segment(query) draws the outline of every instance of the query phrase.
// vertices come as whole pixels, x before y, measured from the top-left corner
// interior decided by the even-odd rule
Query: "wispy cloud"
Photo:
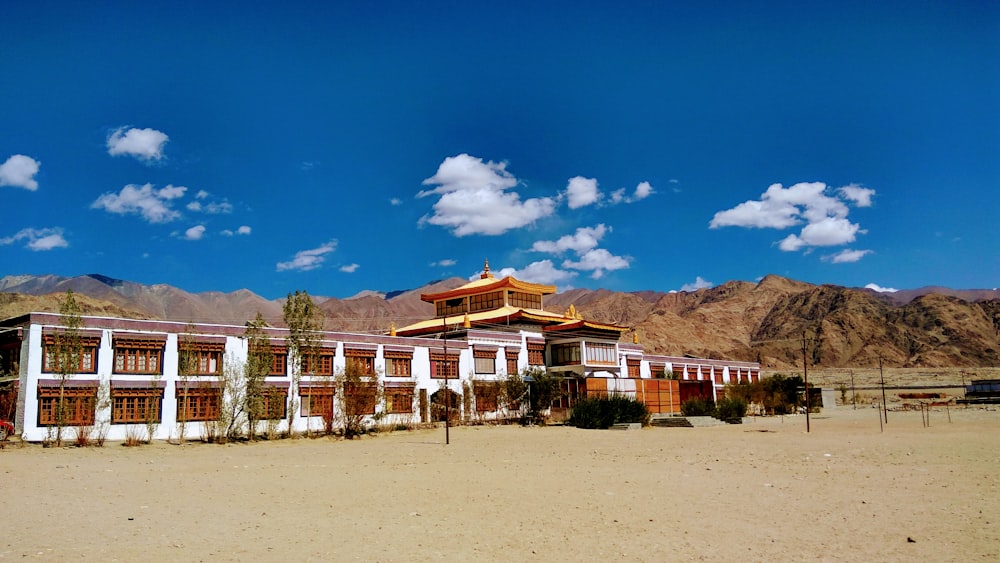
[[[453,259],[443,259],[438,261],[430,263],[429,266],[434,267],[449,267],[454,266],[457,262]]]
[[[360,266],[359,264],[353,263],[352,264],[344,265],[339,268],[339,272],[349,273],[353,273],[357,271]]]
[[[250,235],[252,230],[251,227],[245,225],[239,227],[235,232],[229,229],[221,230],[221,234],[225,236],[242,235]]]
[[[0,186],[5,186],[20,187],[32,191],[38,190],[38,183],[34,178],[40,168],[40,162],[28,156],[19,154],[16,154],[9,157],[0,167]]]
[[[127,128],[123,126],[112,132],[107,139],[108,154],[113,156],[124,155],[132,156],[142,161],[148,162],[161,160],[163,156],[163,149],[170,137],[160,131],[149,128],[142,129],[134,128]]]
[[[717,212],[708,225],[713,229],[731,226],[749,228],[768,228],[781,230],[805,224],[797,234],[790,234],[777,243],[780,249],[788,252],[815,247],[837,246],[854,242],[858,234],[864,234],[868,232],[847,219],[849,208],[846,202],[862,207],[870,205],[874,190],[853,185],[843,187],[833,191],[834,196],[828,195],[828,186],[822,182],[798,183],[786,188],[779,184],[772,184],[761,196],[760,200],[750,200],[729,209]]]
[[[898,289],[889,287],[882,287],[877,284],[873,283],[868,284],[863,287],[881,293],[894,293],[898,291]]]
[[[513,229],[525,226],[554,213],[556,200],[546,197],[521,200],[519,194],[510,190],[520,183],[506,168],[506,163],[485,162],[481,159],[464,153],[453,157],[447,157],[440,165],[435,175],[423,181],[424,185],[437,186],[432,189],[419,192],[416,197],[440,196],[433,206],[433,213],[421,218],[419,224],[432,224],[450,229],[454,235],[459,237],[476,234],[487,235],[499,235]]]
[[[120,214],[138,214],[151,223],[164,223],[172,221],[180,217],[180,213],[171,208],[171,201],[182,197],[187,189],[186,187],[169,185],[157,191],[150,183],[142,186],[131,184],[126,186],[118,193],[107,193],[102,195],[90,205],[92,209],[103,209],[111,213]]]
[[[25,242],[25,248],[35,251],[46,251],[58,248],[64,248],[70,246],[63,235],[63,230],[60,228],[45,228],[39,229],[29,228],[25,228],[11,236],[0,239],[0,245],[8,245],[20,242]]]
[[[389,199],[389,201],[390,205],[395,206],[399,206],[403,204],[403,200],[397,197],[394,197]]]
[[[822,260],[835,264],[844,263],[853,263],[857,262],[867,255],[872,253],[874,251],[868,250],[845,249],[837,253],[830,255],[823,256]]]
[[[334,252],[337,246],[337,240],[332,240],[316,248],[299,251],[295,255],[290,261],[276,263],[276,271],[286,271],[290,270],[299,271],[309,271],[319,267],[326,261],[326,255]]]

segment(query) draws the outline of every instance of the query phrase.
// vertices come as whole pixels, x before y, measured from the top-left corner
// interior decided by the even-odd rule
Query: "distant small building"
[[[555,293],[555,286],[528,283],[511,277],[495,279],[486,263],[482,277],[453,290],[420,296],[435,307],[436,317],[377,335],[325,331],[317,336],[315,365],[302,366],[300,376],[289,357],[287,329],[265,328],[275,362],[264,383],[269,403],[266,410],[277,430],[302,432],[322,428],[324,417],[336,416],[334,377],[350,363],[375,377],[383,390],[381,403],[370,405],[370,417],[390,424],[441,420],[443,409],[434,406],[449,404],[458,420],[506,417],[514,406],[498,403],[499,382],[508,374],[535,367],[564,375],[562,395],[551,407],[556,417],[567,412],[580,397],[618,393],[638,398],[658,413],[675,413],[686,396],[716,396],[725,384],[757,381],[761,371],[758,363],[645,354],[638,341],[621,342],[630,328],[586,320],[572,305],[563,315],[543,310],[543,297]],[[33,442],[50,437],[60,396],[66,409],[63,424],[69,427],[102,427],[110,440],[120,440],[155,421],[154,439],[176,438],[181,421],[189,437],[201,436],[229,398],[218,377],[228,367],[243,365],[249,354],[243,326],[84,316],[77,334],[82,352],[77,370],[64,380],[59,376],[52,349],[67,322],[64,316],[48,313],[32,313],[0,322],[0,418],[14,421],[16,433]],[[178,369],[184,356],[190,369]]]

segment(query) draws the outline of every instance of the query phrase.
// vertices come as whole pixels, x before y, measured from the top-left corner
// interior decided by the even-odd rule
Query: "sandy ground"
[[[321,438],[247,444],[124,447],[44,449],[34,444],[0,450],[3,528],[0,559],[164,560],[511,561],[533,560],[724,561],[990,561],[1000,559],[1000,411],[954,408],[934,411],[926,428],[919,412],[890,412],[888,426],[880,433],[877,411],[840,408],[812,416],[808,435],[804,416],[760,419],[741,425],[686,429],[649,428],[625,431],[588,431],[568,427],[453,427],[447,446],[443,429],[393,433],[351,442]]]

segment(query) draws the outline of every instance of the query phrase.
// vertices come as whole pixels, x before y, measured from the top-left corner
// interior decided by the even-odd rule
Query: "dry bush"
[[[94,427],[90,425],[83,425],[75,427],[75,444],[79,447],[88,447],[94,444],[93,443]]]
[[[136,447],[143,444],[143,438],[139,429],[133,426],[129,426],[126,430],[126,435],[122,445],[126,447]]]

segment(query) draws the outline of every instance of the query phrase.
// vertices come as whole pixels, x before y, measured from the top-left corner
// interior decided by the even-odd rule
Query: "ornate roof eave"
[[[543,331],[550,332],[568,331],[585,329],[603,331],[615,332],[619,334],[627,332],[632,329],[628,327],[598,323],[579,319],[570,322],[566,322],[552,326],[544,327]]]
[[[443,318],[432,319],[396,329],[396,334],[400,336],[415,336],[442,332],[446,326],[450,327],[463,326],[467,328],[480,328],[494,326],[518,321],[544,325],[562,323],[567,320],[560,315],[540,310],[529,310],[509,307],[496,310],[469,314],[463,313]]]
[[[421,294],[421,300],[430,303],[443,300],[469,296],[503,289],[514,289],[544,295],[554,294],[557,286],[528,283],[509,276],[491,283],[483,283],[483,280],[478,280],[449,291],[426,294]]]

